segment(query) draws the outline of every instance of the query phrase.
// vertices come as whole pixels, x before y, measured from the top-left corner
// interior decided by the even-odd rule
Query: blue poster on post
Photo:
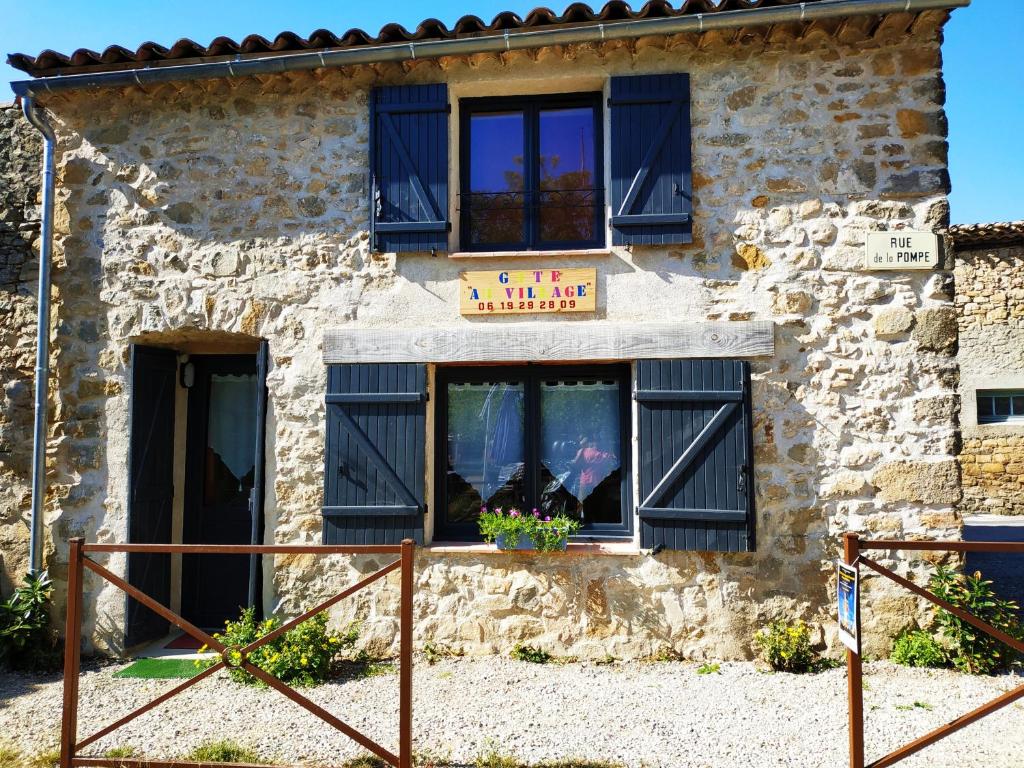
[[[837,567],[837,592],[839,637],[846,647],[855,653],[859,654],[859,601],[858,568],[838,562]]]

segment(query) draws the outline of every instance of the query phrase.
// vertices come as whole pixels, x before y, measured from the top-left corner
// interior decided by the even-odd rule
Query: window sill
[[[611,250],[606,248],[598,248],[595,249],[532,250],[516,251],[457,251],[448,253],[448,259],[483,259],[537,257],[606,257],[611,255]]]
[[[434,542],[423,549],[431,554],[464,554],[523,555],[531,556],[548,555],[580,556],[639,555],[644,554],[631,540],[622,542],[570,542],[565,552],[542,553],[536,550],[498,550],[496,545],[479,542]]]

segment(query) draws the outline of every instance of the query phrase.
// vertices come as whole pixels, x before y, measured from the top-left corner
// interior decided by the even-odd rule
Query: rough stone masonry
[[[59,133],[52,405],[46,510],[47,566],[63,582],[68,537],[126,541],[129,344],[267,338],[273,359],[268,384],[266,539],[270,542],[317,542],[321,528],[325,371],[320,351],[324,328],[448,326],[469,322],[458,314],[458,262],[445,256],[372,254],[368,239],[368,90],[372,85],[446,81],[454,94],[559,92],[630,72],[686,71],[692,82],[694,243],[685,247],[619,249],[589,262],[598,269],[599,307],[592,317],[551,322],[768,319],[775,323],[776,355],[753,361],[758,549],[749,555],[676,552],[591,555],[506,555],[422,550],[417,558],[416,637],[478,653],[502,652],[518,641],[581,657],[642,657],[667,645],[690,657],[748,658],[752,633],[771,617],[803,617],[833,647],[832,580],[841,532],[958,538],[956,322],[950,272],[864,272],[865,232],[902,227],[935,230],[948,224],[946,126],[940,52],[942,14],[923,14],[911,28],[854,40],[822,34],[741,39],[670,37],[223,81],[219,80],[43,98]],[[264,608],[291,613],[379,563],[370,558],[320,560],[298,555],[264,563]],[[5,540],[24,541],[10,527],[27,509],[25,446],[7,437],[24,410],[30,349],[18,341],[16,360],[5,342],[3,368],[24,378],[4,390],[4,487],[0,500]],[[917,599],[867,579],[866,651],[876,653],[919,614]],[[360,620],[365,642],[380,651],[395,647],[397,582],[389,582],[338,609],[337,621]],[[124,605],[122,594],[87,578],[86,633],[99,649],[120,650]],[[919,572],[927,563],[910,556],[893,564],[902,573]],[[32,321],[28,300],[14,308],[22,328]],[[580,266],[579,259],[544,257],[555,268]],[[514,259],[496,258],[486,268],[516,267]],[[36,168],[15,174],[34,185]]]
[[[33,244],[39,233],[37,198],[39,190],[41,146],[38,133],[23,119],[20,108],[4,104],[0,109],[0,595],[6,597],[28,569],[28,518],[30,507],[30,471],[32,452],[32,430],[36,307],[34,275],[38,267]]]
[[[961,394],[963,402],[963,439],[960,454],[964,492],[961,509],[966,514],[1024,514],[1024,427],[1019,423],[978,423],[977,394],[979,390],[1024,390],[1024,221],[1005,224],[953,227],[951,233],[957,248],[955,275],[957,317],[959,328],[958,360],[961,371]]]

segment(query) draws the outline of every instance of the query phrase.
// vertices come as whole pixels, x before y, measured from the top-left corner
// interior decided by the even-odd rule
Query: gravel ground
[[[418,660],[414,672],[414,746],[456,764],[465,764],[492,745],[528,761],[571,757],[612,760],[630,766],[686,768],[767,766],[834,767],[847,765],[844,669],[803,676],[763,673],[750,663],[722,663],[719,673],[700,675],[692,663],[643,663],[536,665],[497,658],[444,660],[432,666]],[[205,740],[229,737],[279,761],[339,764],[362,749],[275,692],[234,684],[224,675],[207,680],[87,749],[88,754],[100,754],[109,747],[129,745],[151,759],[178,756]],[[903,669],[884,661],[865,665],[866,741],[870,760],[1024,682],[1019,674],[990,678],[971,677],[948,671]],[[900,766],[1016,768],[1024,765],[1024,701],[1018,701],[904,762]],[[0,674],[0,743],[6,738],[26,753],[53,747],[58,737],[62,687],[58,678]],[[397,746],[397,674],[339,682],[309,690],[309,697],[392,750]],[[79,732],[83,736],[174,686],[175,682],[112,678],[119,665],[89,666],[82,675]]]

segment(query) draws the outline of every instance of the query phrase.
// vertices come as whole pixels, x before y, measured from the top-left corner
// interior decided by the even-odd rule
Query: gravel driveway
[[[844,669],[804,676],[759,672],[752,663],[723,663],[719,673],[700,675],[692,663],[643,663],[536,665],[497,658],[444,660],[433,666],[417,661],[414,684],[414,746],[462,765],[492,744],[530,762],[565,757],[613,760],[629,766],[745,768],[749,766],[841,767],[847,765]],[[335,764],[361,752],[360,748],[273,691],[247,688],[215,675],[87,750],[95,755],[112,746],[130,745],[153,759],[178,756],[206,739],[229,737],[277,760]],[[865,665],[866,740],[869,760],[1024,682],[1019,675],[982,679],[947,671],[909,670],[882,661]],[[1024,765],[1024,702],[1019,701],[933,746],[900,765],[936,768],[1017,768]],[[7,735],[26,753],[54,746],[58,735],[61,699],[60,679],[0,675],[0,741]],[[334,683],[309,691],[310,697],[387,747],[397,745],[397,675]],[[174,682],[112,678],[119,665],[85,670],[81,684],[80,735],[84,735],[173,686]]]

